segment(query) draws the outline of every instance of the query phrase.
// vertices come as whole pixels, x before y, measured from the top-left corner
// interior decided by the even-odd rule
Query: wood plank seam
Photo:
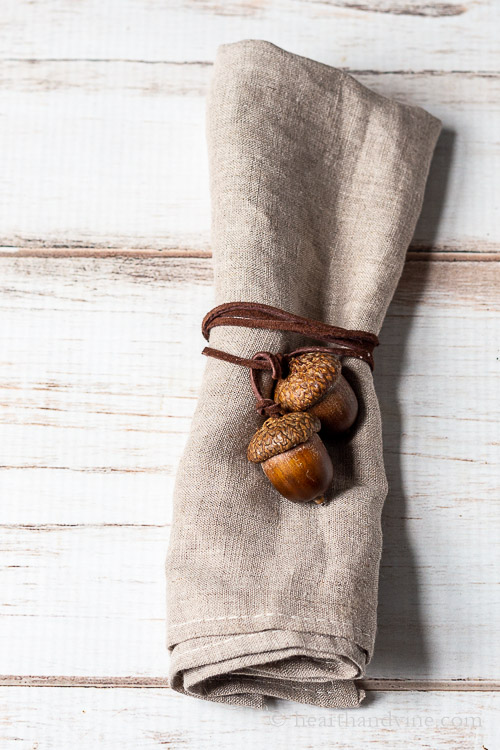
[[[67,258],[78,258],[82,257],[95,258],[133,258],[144,259],[160,257],[185,260],[196,258],[212,258],[212,251],[196,250],[180,248],[170,248],[162,250],[135,248],[116,248],[82,247],[67,245],[46,247],[40,246],[32,247],[28,245],[24,247],[16,246],[0,246],[0,258]],[[420,247],[411,245],[406,257],[406,261],[463,262],[500,262],[500,251],[486,252],[438,248]]]
[[[181,67],[185,66],[211,68],[214,63],[209,60],[187,60],[183,61],[167,60],[151,60],[136,58],[94,58],[90,57],[62,58],[39,57],[33,58],[0,57],[1,61],[5,63],[26,64],[32,65],[48,63],[53,64],[61,63],[66,64],[80,63],[85,64],[112,64],[116,63],[123,64],[139,65],[172,66]],[[357,76],[389,76],[393,75],[410,76],[452,76],[468,78],[500,78],[500,71],[476,70],[448,70],[436,68],[406,69],[381,70],[366,68],[352,68],[338,65],[338,69],[350,75]]]
[[[95,676],[87,677],[70,675],[66,676],[20,675],[0,675],[0,687],[57,687],[118,688],[171,689],[166,677],[131,677]],[[359,686],[367,691],[388,692],[416,691],[423,692],[500,692],[500,681],[492,680],[463,679],[435,680],[372,678],[367,678],[358,681]]]

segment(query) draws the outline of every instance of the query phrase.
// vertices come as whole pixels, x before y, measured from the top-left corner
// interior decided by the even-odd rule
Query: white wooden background
[[[81,748],[342,748],[498,750],[500,701],[498,496],[500,189],[500,4],[495,0],[136,0],[3,0],[0,23],[0,492],[0,749],[26,750]],[[387,469],[392,487],[385,508],[378,641],[367,680],[367,704],[358,711],[328,711],[275,701],[266,712],[218,706],[176,695],[166,686],[164,563],[176,466],[186,438],[202,371],[200,319],[212,303],[207,172],[204,136],[204,97],[217,44],[249,37],[268,39],[288,49],[346,69],[379,92],[426,107],[444,120],[424,207],[402,280],[383,330],[375,377],[383,411]]]

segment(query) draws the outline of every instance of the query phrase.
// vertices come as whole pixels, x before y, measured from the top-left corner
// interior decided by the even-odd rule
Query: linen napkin
[[[378,572],[381,553],[381,509],[388,489],[383,465],[381,420],[371,372],[366,362],[345,358],[343,370],[358,395],[361,410],[353,433],[328,444],[336,474],[324,505],[290,503],[278,494],[259,467],[246,460],[246,446],[263,420],[255,411],[247,368],[208,358],[192,427],[176,480],[172,531],[167,560],[168,604],[168,639],[171,687],[180,692],[230,704],[261,706],[268,695],[328,707],[357,707],[364,692],[356,685],[373,653],[376,625]],[[407,106],[374,93],[340,70],[291,54],[263,41],[244,41],[219,48],[208,99],[208,146],[210,166],[216,304],[233,301],[260,302],[339,326],[378,333],[399,278],[421,206],[431,158],[441,123],[419,107]],[[294,334],[226,327],[212,330],[209,345],[246,358],[263,349],[275,352],[317,343]]]

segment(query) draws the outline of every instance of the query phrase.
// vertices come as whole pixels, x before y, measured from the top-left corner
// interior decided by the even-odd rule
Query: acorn
[[[358,403],[355,393],[341,372],[342,366],[339,357],[330,353],[313,351],[293,356],[290,361],[288,374],[277,381],[274,392],[274,400],[287,412],[305,411],[319,418],[325,433],[336,434],[346,431],[352,426],[356,419],[358,411]]]
[[[319,504],[324,501],[323,493],[328,489],[333,477],[333,466],[329,455],[322,441],[317,434],[321,426],[320,419],[306,412],[293,412],[281,416],[268,418],[254,435],[248,446],[247,457],[252,463],[260,463],[264,472],[275,488],[282,496],[293,502],[300,503],[314,500]]]

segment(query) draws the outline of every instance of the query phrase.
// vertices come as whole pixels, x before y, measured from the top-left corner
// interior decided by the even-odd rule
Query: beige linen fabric
[[[357,360],[344,360],[345,370],[361,402],[360,414],[353,435],[329,445],[336,474],[325,505],[293,504],[277,495],[260,468],[246,460],[246,445],[263,420],[255,412],[247,368],[207,358],[200,397],[176,481],[173,526],[167,561],[168,601],[168,645],[171,652],[171,684],[174,689],[198,697],[235,704],[260,706],[268,695],[329,707],[357,707],[364,694],[355,684],[372,655],[376,628],[378,570],[381,551],[381,511],[387,489],[383,463],[380,413],[369,366]],[[425,182],[441,123],[422,109],[406,106],[375,94],[341,71],[289,53],[263,41],[246,41],[219,48],[208,101],[208,144],[211,178],[216,303],[241,300],[264,303],[340,326],[378,332],[395,289],[421,207]],[[280,351],[314,342],[295,335],[231,327],[212,330],[210,345],[246,357],[260,350]]]

